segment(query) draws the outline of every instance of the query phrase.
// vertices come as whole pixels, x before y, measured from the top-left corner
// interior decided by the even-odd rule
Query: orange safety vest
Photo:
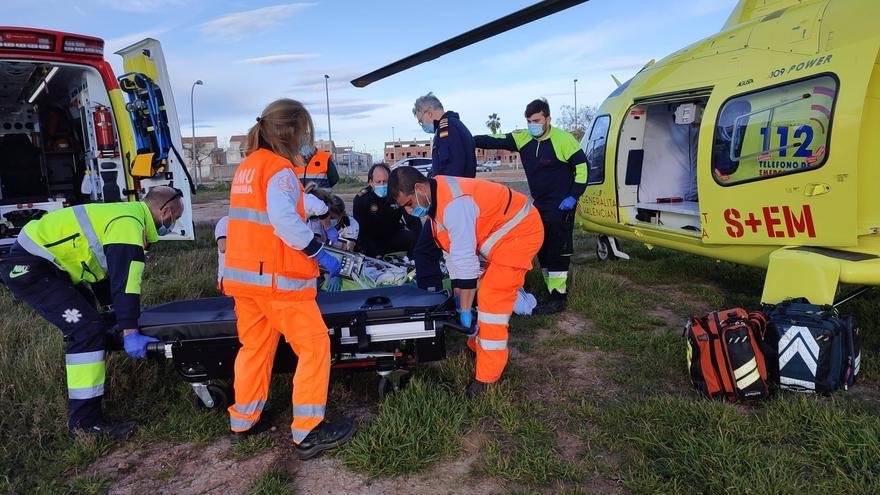
[[[293,300],[313,299],[316,294],[316,278],[319,273],[317,263],[303,252],[290,247],[276,235],[268,217],[266,192],[269,180],[278,172],[286,168],[294,168],[290,161],[266,149],[258,149],[248,155],[238,167],[231,186],[229,215],[223,283],[224,292],[230,296],[269,297]],[[305,222],[306,217],[301,183],[297,183],[300,191],[295,213]]]
[[[463,196],[471,196],[479,209],[475,232],[478,252],[489,261],[512,267],[531,268],[531,263],[534,253],[520,249],[512,242],[521,233],[532,234],[543,229],[537,214],[529,215],[533,211],[531,201],[528,197],[501,184],[477,179],[448,176],[436,176],[436,213],[432,223],[434,236],[441,249],[450,252],[449,232],[444,226],[444,214],[447,205],[456,198]]]
[[[310,160],[308,164],[303,167],[303,160],[298,160],[294,167],[294,171],[303,183],[316,182],[320,187],[325,187],[330,185],[325,183],[328,179],[328,169],[331,156],[329,152],[318,150]]]

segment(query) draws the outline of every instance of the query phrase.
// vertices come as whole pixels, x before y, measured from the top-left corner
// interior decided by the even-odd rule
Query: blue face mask
[[[172,228],[174,225],[173,216],[172,218],[172,222],[170,226],[166,226],[163,220],[163,223],[157,227],[157,234],[160,236],[164,236],[170,233],[172,233]]]
[[[412,210],[410,214],[415,217],[422,218],[426,216],[431,206],[429,201],[426,206],[422,206],[418,199],[418,192],[416,192],[415,196],[417,204]]]
[[[308,145],[302,145],[300,149],[300,155],[305,156],[313,154],[316,150],[317,149],[313,147]]]
[[[543,125],[530,123],[528,125],[528,130],[531,136],[538,138],[544,134],[544,130]]]
[[[423,123],[420,123],[421,126],[424,132],[431,134],[434,134],[435,132],[434,124],[432,123],[427,124]]]
[[[331,228],[335,228],[336,227],[338,223],[338,219],[331,218],[329,221],[329,225]]]
[[[378,197],[383,198],[387,196],[388,185],[378,185],[377,186],[373,186],[373,189],[375,193]]]

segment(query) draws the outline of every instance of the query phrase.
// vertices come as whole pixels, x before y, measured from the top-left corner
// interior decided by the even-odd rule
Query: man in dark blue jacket
[[[545,241],[538,255],[550,297],[549,301],[535,309],[536,314],[549,314],[562,311],[565,305],[568,273],[572,251],[574,215],[579,198],[586,189],[587,173],[586,156],[573,135],[551,125],[550,110],[546,99],[537,99],[528,104],[524,113],[528,124],[528,129],[505,134],[475,136],[476,146],[482,149],[502,149],[519,152],[532,197],[544,224]]]
[[[413,114],[425,132],[433,135],[431,177],[441,175],[474,178],[476,174],[476,159],[474,138],[456,112],[444,110],[443,106],[437,97],[430,92],[416,100],[413,109]],[[416,266],[417,283],[420,288],[431,290],[442,290],[442,273],[438,264],[443,252],[436,246],[431,228],[423,228],[414,250]]]

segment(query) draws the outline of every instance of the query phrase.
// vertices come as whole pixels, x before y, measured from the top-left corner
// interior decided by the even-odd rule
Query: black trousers
[[[564,297],[567,289],[567,279],[573,248],[574,211],[564,212],[557,209],[539,211],[544,229],[544,242],[538,253],[538,258],[544,274],[545,283],[552,297]]]
[[[433,235],[432,220],[428,220],[422,227],[419,237],[414,249],[414,255],[416,271],[416,280],[419,288],[438,291],[442,289],[442,284],[443,274],[440,265],[440,261],[442,257],[442,251],[437,245]]]
[[[94,297],[85,286],[74,286],[68,275],[44,259],[29,255],[11,255],[0,262],[0,277],[14,295],[37,312],[41,316],[60,329],[64,336],[66,344],[65,354],[68,386],[68,428],[89,427],[102,422],[101,404],[104,386],[104,366],[107,324],[96,308]]]

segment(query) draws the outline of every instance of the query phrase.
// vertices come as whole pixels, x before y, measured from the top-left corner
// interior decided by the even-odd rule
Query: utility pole
[[[324,76],[325,80],[326,110],[327,108],[328,133],[331,149],[333,156],[335,162],[337,159],[335,151],[335,147],[333,145],[331,125],[330,115],[329,98],[329,87],[328,83],[329,79],[329,75],[325,74]]]
[[[191,116],[192,132],[191,155],[191,162],[190,166],[192,167],[193,162],[196,162],[196,171],[195,175],[196,185],[200,185],[200,161],[197,157],[195,130],[194,107],[194,89],[196,85],[203,85],[203,80],[196,80],[191,87]]]
[[[576,131],[578,127],[578,118],[577,95],[577,83],[578,79],[576,77],[574,80],[574,127]]]

